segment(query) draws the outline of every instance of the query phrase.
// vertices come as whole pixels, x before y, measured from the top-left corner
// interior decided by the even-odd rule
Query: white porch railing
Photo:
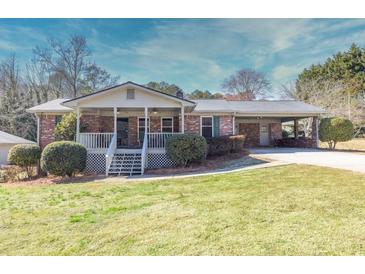
[[[109,171],[113,158],[116,148],[116,144],[117,136],[113,134],[112,133],[112,138],[107,151],[106,156],[105,154],[106,160],[106,176],[108,176]]]
[[[180,134],[182,133],[148,133],[148,148],[165,148],[167,138],[173,135]]]
[[[79,136],[79,142],[88,149],[108,149],[112,141],[113,135],[115,133],[80,133]]]

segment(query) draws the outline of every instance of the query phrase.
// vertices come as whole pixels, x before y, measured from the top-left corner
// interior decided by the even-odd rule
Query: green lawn
[[[345,171],[301,165],[291,165],[229,174],[160,181],[119,183],[115,182],[86,183],[42,186],[0,186],[0,255],[335,255],[365,255],[365,176]]]

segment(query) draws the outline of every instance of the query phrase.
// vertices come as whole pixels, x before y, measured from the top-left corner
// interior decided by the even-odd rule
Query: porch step
[[[130,176],[135,175],[141,175],[142,171],[141,172],[142,166],[142,160],[141,153],[119,153],[114,155],[110,166],[108,170],[108,175],[117,176],[126,175]]]

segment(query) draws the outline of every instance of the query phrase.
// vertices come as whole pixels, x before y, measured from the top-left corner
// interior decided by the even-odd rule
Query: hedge
[[[235,152],[239,152],[239,151],[243,150],[244,140],[245,142],[245,136],[243,135],[235,135],[231,136],[226,136],[214,137],[208,140],[208,155],[212,156],[215,155],[222,155]]]
[[[78,143],[70,141],[59,141],[47,145],[44,149],[42,153],[41,160],[41,167],[44,171],[54,175],[61,176],[73,176],[77,172],[84,171],[86,164],[87,151],[85,147]]]
[[[41,157],[41,151],[39,146],[38,145],[28,144],[18,144],[20,145],[16,145],[11,148],[8,154],[8,160],[10,164],[19,166],[20,167],[24,168],[27,173],[27,174],[29,178],[32,174],[32,167],[36,165]]]
[[[176,135],[173,135],[167,138],[166,144],[166,148],[167,154],[171,160],[175,162],[178,165],[185,166],[193,162],[201,162],[206,159],[207,147],[207,143],[204,137],[198,135],[186,134],[180,134]]]

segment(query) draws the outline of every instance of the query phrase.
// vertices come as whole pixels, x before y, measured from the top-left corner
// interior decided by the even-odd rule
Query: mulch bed
[[[105,176],[103,175],[99,175],[91,173],[89,174],[79,174],[74,177],[68,177],[64,178],[56,176],[51,176],[35,178],[34,179],[17,181],[12,182],[8,182],[0,184],[1,185],[10,185],[15,186],[24,185],[41,185],[60,184],[77,183],[90,182],[101,179],[105,178]]]

